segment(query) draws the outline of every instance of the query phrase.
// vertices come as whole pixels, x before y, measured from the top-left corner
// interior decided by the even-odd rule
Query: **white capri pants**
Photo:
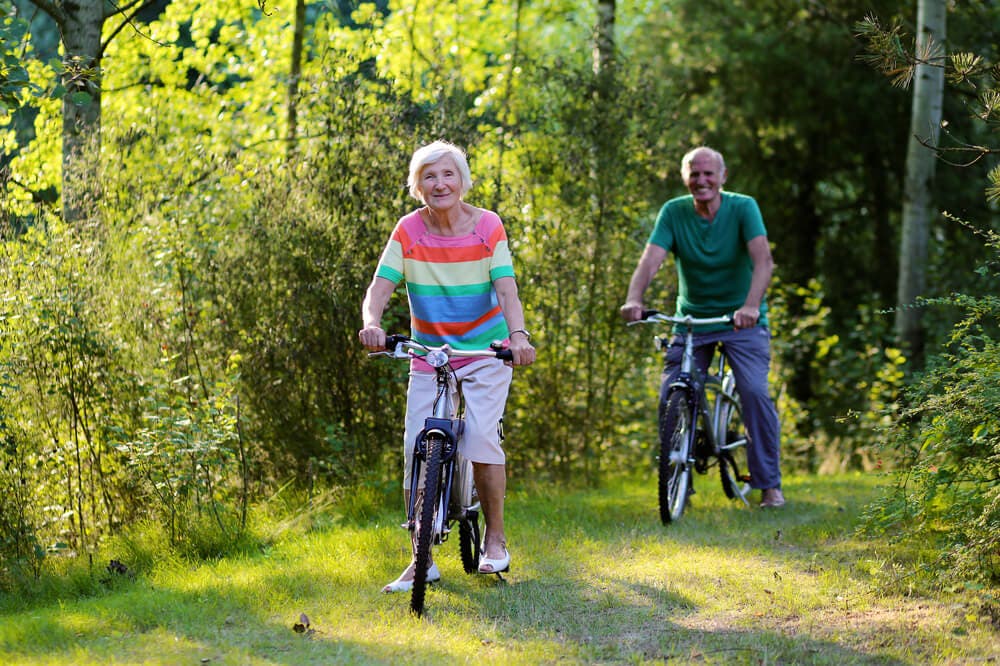
[[[464,432],[459,441],[459,453],[474,463],[505,464],[505,454],[501,446],[501,422],[514,370],[499,359],[487,358],[475,360],[458,368],[451,377],[450,388],[453,410],[458,410],[456,376],[461,385],[464,402]],[[404,468],[403,489],[410,490],[413,450],[416,437],[424,427],[425,419],[432,415],[433,403],[436,396],[436,374],[432,372],[410,371],[404,437]]]

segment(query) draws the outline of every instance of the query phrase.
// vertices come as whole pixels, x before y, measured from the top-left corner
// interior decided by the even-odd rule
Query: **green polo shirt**
[[[713,222],[708,222],[696,214],[692,195],[675,198],[665,203],[659,213],[649,243],[662,247],[674,255],[678,278],[677,314],[698,317],[713,317],[732,313],[743,305],[750,287],[753,266],[746,244],[756,236],[766,235],[766,229],[758,206],[753,197],[722,191],[721,204]],[[766,298],[761,304],[759,325],[768,326]],[[705,327],[701,331],[725,330],[726,326]]]

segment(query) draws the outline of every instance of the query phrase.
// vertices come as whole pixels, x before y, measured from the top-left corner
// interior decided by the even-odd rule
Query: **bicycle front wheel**
[[[749,507],[750,477],[747,456],[748,437],[742,420],[740,404],[737,394],[732,396],[720,394],[719,399],[724,401],[721,422],[722,429],[719,433],[720,449],[718,454],[721,480],[723,491],[730,500],[739,499]]]
[[[415,552],[414,557],[415,568],[411,600],[411,611],[419,616],[423,614],[427,579],[427,572],[431,559],[431,549],[434,542],[436,519],[440,505],[442,457],[444,438],[438,434],[429,434],[426,439],[426,456],[424,467],[425,482],[419,504],[420,508],[416,524]]]
[[[692,474],[690,460],[695,434],[695,415],[692,402],[687,391],[675,390],[669,393],[660,413],[659,504],[661,521],[666,525],[680,518],[685,508],[689,494]]]

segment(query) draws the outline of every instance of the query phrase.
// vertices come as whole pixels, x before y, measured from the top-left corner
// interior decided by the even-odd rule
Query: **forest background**
[[[416,205],[404,188],[409,157],[420,144],[442,137],[467,149],[476,183],[467,200],[498,212],[505,222],[539,362],[517,372],[505,424],[511,483],[601,483],[606,475],[650,466],[654,456],[658,361],[648,331],[625,327],[617,311],[660,204],[683,192],[679,158],[691,146],[709,144],[726,154],[730,188],[758,198],[778,265],[769,295],[774,339],[772,381],[782,420],[784,467],[791,472],[900,469],[894,494],[872,509],[873,527],[923,537],[975,580],[997,581],[1000,525],[996,263],[995,141],[1000,7],[989,1],[948,2],[948,40],[981,58],[965,69],[938,61],[950,74],[943,99],[944,133],[959,155],[941,162],[931,187],[935,208],[925,265],[926,292],[918,303],[896,303],[911,95],[871,65],[877,44],[889,50],[889,74],[910,72],[915,13],[912,2],[550,0],[501,3],[479,0],[349,2],[165,0],[125,3],[0,0],[4,37],[0,51],[0,222],[3,231],[0,369],[0,588],[15,589],[70,555],[94,556],[108,539],[131,530],[161,529],[174,547],[194,556],[213,556],[253,537],[253,512],[279,497],[337,502],[360,493],[397,498],[405,368],[368,359],[357,341],[362,295],[394,222]],[[918,347],[901,343],[892,327],[896,306],[920,308],[923,339]],[[647,296],[650,307],[671,308],[676,287],[667,269]],[[383,323],[388,331],[408,330],[406,298],[397,293]],[[89,41],[93,59],[67,55],[67,44]]]

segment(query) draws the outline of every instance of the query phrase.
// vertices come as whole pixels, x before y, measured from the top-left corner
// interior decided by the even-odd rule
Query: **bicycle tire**
[[[425,479],[416,526],[414,562],[415,569],[411,600],[411,611],[420,617],[424,611],[427,580],[427,570],[430,563],[431,549],[434,542],[434,529],[436,514],[440,504],[442,457],[444,438],[439,434],[430,433],[426,438],[426,456],[423,469]]]
[[[469,509],[459,521],[459,536],[461,557],[464,571],[468,574],[478,573],[478,560],[481,538],[479,522],[479,511]]]
[[[747,456],[747,445],[749,441],[742,418],[741,409],[738,395],[727,396],[720,395],[720,400],[724,400],[723,413],[721,421],[722,428],[719,437],[722,442],[718,453],[721,485],[725,495],[731,500],[739,499],[749,506],[750,478]]]
[[[660,413],[660,446],[658,496],[661,522],[665,525],[676,521],[681,517],[686,506],[691,486],[691,478],[692,472],[690,460],[695,434],[695,415],[690,397],[686,390],[674,390],[669,393]]]

